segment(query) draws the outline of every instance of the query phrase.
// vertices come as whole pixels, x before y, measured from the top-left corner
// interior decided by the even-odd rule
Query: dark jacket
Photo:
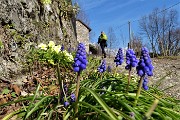
[[[107,47],[107,36],[105,34],[101,34],[98,39],[98,45],[100,42],[100,46],[102,46],[102,45],[106,47]]]

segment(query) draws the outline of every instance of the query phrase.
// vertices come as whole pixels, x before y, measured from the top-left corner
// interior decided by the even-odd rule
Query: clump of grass
[[[45,119],[49,120],[53,119],[58,120],[62,119],[65,120],[72,119],[95,120],[93,119],[102,120],[121,120],[125,119],[132,120],[134,119],[139,120],[145,120],[149,119],[162,120],[170,119],[177,120],[180,118],[180,110],[179,112],[180,101],[174,98],[164,96],[163,92],[158,90],[157,87],[149,86],[149,90],[141,89],[142,83],[143,78],[145,74],[151,74],[146,71],[142,74],[141,79],[141,84],[134,81],[128,82],[129,77],[121,73],[114,75],[110,72],[103,71],[103,77],[97,72],[99,61],[94,58],[89,57],[88,60],[89,63],[87,67],[80,64],[85,64],[86,62],[84,54],[82,48],[76,55],[73,66],[77,76],[77,82],[70,82],[75,80],[73,79],[67,78],[69,83],[68,90],[64,90],[63,84],[65,80],[61,78],[60,70],[59,72],[57,68],[58,76],[59,80],[61,81],[59,85],[60,91],[63,91],[64,95],[61,94],[57,95],[38,94],[41,86],[43,85],[39,84],[36,90],[33,95],[29,96],[21,97],[19,99],[0,105],[0,108],[16,103],[20,103],[24,105],[20,109],[6,115],[3,120],[7,120],[16,114],[19,119]],[[76,92],[76,97],[75,102],[71,102],[65,105],[63,100],[64,98],[66,103],[68,99],[71,99],[71,93]],[[137,98],[137,92],[139,88],[140,90]],[[67,67],[67,69],[72,69],[71,67]],[[52,56],[53,63],[55,61]],[[128,87],[128,93],[127,90],[127,85]],[[42,53],[45,54],[45,52]]]

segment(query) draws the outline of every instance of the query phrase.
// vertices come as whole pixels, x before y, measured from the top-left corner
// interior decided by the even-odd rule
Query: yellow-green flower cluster
[[[47,45],[43,43],[39,44],[38,47],[39,49],[44,51],[43,54],[48,54],[49,57],[49,55],[52,56],[52,57],[45,58],[49,63],[54,65],[55,63],[53,62],[57,61],[72,62],[74,59],[72,55],[65,50],[63,51],[61,51],[61,45],[54,45],[56,44],[52,41],[49,41],[49,43]],[[54,55],[57,56],[59,57],[55,57],[55,58],[54,60]]]
[[[38,47],[43,50],[47,50],[48,48],[51,49],[51,50],[57,52],[55,53],[59,53],[61,48],[60,44],[59,46],[58,44],[57,47],[53,41],[49,41],[48,45],[47,45],[43,43],[39,44]]]
[[[55,47],[55,43],[53,41],[49,41],[48,47],[49,45],[50,48],[54,48]]]
[[[59,45],[55,46],[54,45],[53,50],[57,53],[59,53],[61,49],[61,46]]]
[[[44,5],[51,4],[52,1],[50,0],[41,0],[41,3],[46,4]]]
[[[42,43],[37,46],[43,50],[47,50],[47,45],[43,43]]]
[[[62,52],[66,58],[67,58],[68,62],[72,62],[74,59],[71,53],[69,53],[65,50],[63,51]]]

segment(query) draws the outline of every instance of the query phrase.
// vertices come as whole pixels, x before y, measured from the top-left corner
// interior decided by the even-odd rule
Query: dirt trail
[[[155,85],[159,84],[159,89],[164,91],[167,95],[170,95],[179,99],[180,99],[180,58],[176,59],[166,59],[168,58],[161,59],[153,58],[152,61],[152,63],[154,67],[154,76],[150,78],[149,83],[149,85]],[[114,58],[106,58],[107,64],[111,66],[115,67]],[[124,72],[128,74],[128,71],[124,69],[125,65],[125,61],[122,66],[119,66],[118,71],[119,72]],[[133,70],[133,75],[136,75],[136,71],[134,67]]]

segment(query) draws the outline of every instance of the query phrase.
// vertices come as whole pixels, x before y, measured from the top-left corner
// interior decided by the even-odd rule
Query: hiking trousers
[[[106,57],[105,47],[107,47],[106,41],[102,41],[100,44],[102,52],[102,56],[103,54],[105,59]]]

